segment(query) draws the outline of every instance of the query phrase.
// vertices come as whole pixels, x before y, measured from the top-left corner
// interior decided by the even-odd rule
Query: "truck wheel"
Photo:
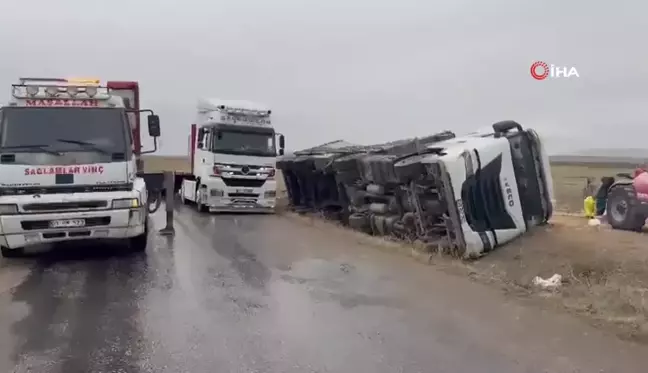
[[[147,246],[148,242],[148,231],[149,233],[148,224],[148,218],[145,224],[145,228],[144,233],[138,236],[133,237],[129,239],[129,249],[134,252],[142,252],[146,251]]]
[[[180,189],[180,196],[181,200],[184,205],[188,205],[189,204],[189,200],[186,199],[185,194],[185,189],[184,182]]]
[[[348,221],[349,219],[349,226],[353,229],[360,231],[367,232],[369,232],[370,226],[369,217],[365,215],[356,213],[355,213],[351,215],[350,215]]]
[[[20,257],[24,255],[24,248],[12,249],[11,249],[4,247],[0,247],[0,249],[2,257],[7,258],[16,258]]]
[[[196,205],[199,212],[204,213],[208,212],[208,207],[204,204],[202,202],[204,192],[200,189],[205,189],[201,187],[196,191]]]
[[[635,195],[632,185],[619,185],[612,187],[608,195],[606,210],[607,218],[611,226],[615,229],[634,231],[640,231],[644,226],[646,217],[641,209],[640,204]]]

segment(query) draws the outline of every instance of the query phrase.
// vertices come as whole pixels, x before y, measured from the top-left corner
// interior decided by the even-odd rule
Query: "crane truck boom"
[[[12,85],[12,96],[9,104],[0,108],[0,172],[3,176],[0,182],[0,247],[3,256],[18,256],[28,245],[90,239],[115,240],[127,243],[133,250],[146,250],[148,227],[147,190],[145,181],[137,175],[137,157],[141,153],[138,129],[131,125],[127,116],[139,114],[128,110],[121,97],[95,79],[21,78],[19,83]],[[159,118],[152,113],[148,117],[149,134],[156,139],[160,134]]]
[[[275,166],[277,154],[284,155],[284,136],[275,132],[271,120],[271,110],[264,105],[245,101],[210,99],[200,99],[197,106],[196,124],[192,125],[189,140],[189,150],[193,174],[182,181],[181,196],[184,203],[194,202],[200,211],[225,212],[230,211],[253,212],[274,212],[276,205],[276,193]],[[277,136],[280,144],[277,148]]]

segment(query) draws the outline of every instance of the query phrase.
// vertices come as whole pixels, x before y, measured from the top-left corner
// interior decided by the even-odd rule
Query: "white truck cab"
[[[75,80],[40,78],[25,78],[12,86],[12,98],[9,104],[0,108],[0,211],[0,246],[3,256],[17,256],[29,245],[88,239],[113,239],[125,242],[134,250],[145,250],[147,242],[147,190],[144,180],[136,176],[136,159],[133,149],[133,137],[122,98],[114,95],[97,80]],[[149,118],[149,131],[155,126],[159,136],[159,118],[152,114]]]
[[[493,125],[491,131],[482,131],[432,144],[420,154],[406,157],[395,164],[396,172],[409,177],[413,184],[411,190],[417,209],[418,221],[427,222],[420,225],[423,235],[431,236],[440,232],[435,221],[443,221],[443,235],[452,248],[459,249],[462,255],[468,258],[478,257],[518,237],[533,227],[547,222],[552,215],[553,185],[548,156],[538,134],[532,129],[524,130],[521,125],[513,121],[503,121]],[[440,206],[430,201],[441,201],[443,208],[437,212],[427,206]],[[433,217],[439,212],[443,212],[444,218],[437,220]]]
[[[192,175],[183,180],[180,193],[184,203],[194,202],[200,211],[221,212],[274,212],[276,205],[276,193],[275,166],[277,154],[282,155],[284,150],[284,135],[277,134],[272,126],[270,109],[264,105],[245,101],[212,99],[200,99],[197,106],[196,124],[192,125],[189,143],[189,149],[192,167]]]

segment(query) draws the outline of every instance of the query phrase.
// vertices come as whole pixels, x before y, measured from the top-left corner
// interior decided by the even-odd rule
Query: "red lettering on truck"
[[[26,100],[26,106],[33,107],[99,107],[99,101],[92,99],[87,100],[69,99],[60,99],[30,99]]]
[[[78,166],[74,166],[54,166],[50,167],[28,168],[24,169],[24,175],[28,176],[43,175],[72,174],[104,174],[104,166],[100,165],[82,165]]]

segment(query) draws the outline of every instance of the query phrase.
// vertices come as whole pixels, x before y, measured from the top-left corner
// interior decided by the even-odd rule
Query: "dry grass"
[[[558,165],[552,165],[552,174],[554,182],[554,191],[557,202],[556,210],[567,212],[581,212],[583,208],[583,202],[584,196],[583,191],[586,185],[587,178],[592,178],[597,187],[600,183],[601,176],[614,176],[618,173],[623,172],[632,172],[632,168],[614,167],[610,167],[603,164],[579,165],[570,165],[560,164]]]
[[[501,248],[478,261],[470,264],[475,274],[482,280],[503,285],[505,289],[514,291],[519,295],[540,295],[542,299],[584,317],[595,324],[615,329],[623,337],[648,342],[648,261],[648,235],[641,233],[614,231],[605,226],[590,227],[584,218],[569,216],[555,216],[549,226],[538,229],[532,233]],[[546,292],[534,287],[531,282],[535,276],[547,278],[556,273],[562,274],[564,283],[560,290],[555,292]]]
[[[152,155],[148,156],[143,156],[144,164],[144,171],[148,173],[156,173],[166,171],[174,171],[177,173],[191,173],[191,167],[189,158],[185,156],[163,156]]]

